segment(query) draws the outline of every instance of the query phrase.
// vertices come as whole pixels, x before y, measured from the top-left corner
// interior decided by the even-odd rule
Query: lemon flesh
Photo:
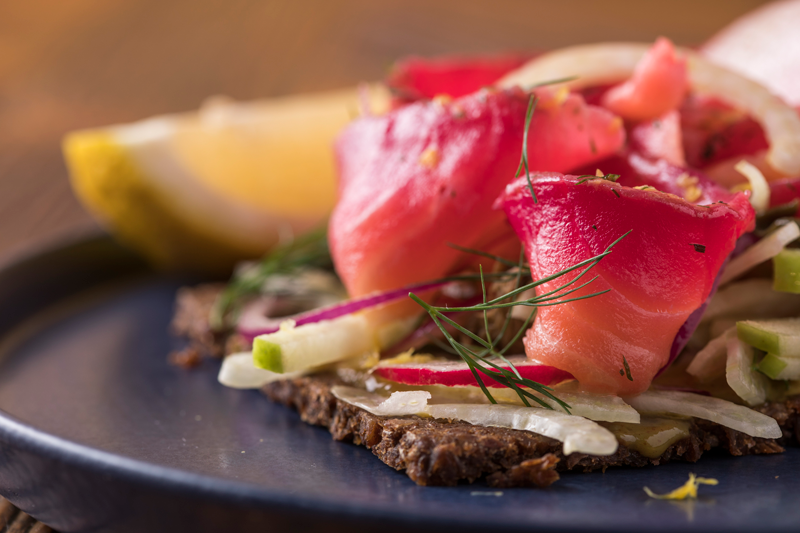
[[[239,260],[258,257],[280,242],[313,228],[326,219],[335,202],[335,169],[331,144],[339,130],[358,113],[357,89],[240,103],[215,98],[196,113],[162,116],[127,125],[73,132],[64,140],[64,151],[76,195],[96,218],[124,243],[137,250],[160,267],[208,273],[225,273]],[[382,107],[386,98],[383,90],[370,91],[372,107]]]

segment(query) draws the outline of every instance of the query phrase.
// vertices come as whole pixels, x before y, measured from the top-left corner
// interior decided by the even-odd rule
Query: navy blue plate
[[[433,531],[454,527],[461,531],[763,531],[788,531],[800,528],[800,449],[770,457],[705,457],[698,465],[674,464],[650,468],[609,470],[604,474],[567,474],[550,489],[495,490],[479,484],[447,488],[419,488],[402,473],[385,466],[365,448],[333,441],[325,429],[307,426],[290,410],[270,403],[257,392],[231,390],[216,384],[217,363],[205,363],[199,370],[187,371],[168,366],[166,354],[180,342],[167,333],[175,292],[183,281],[149,273],[135,258],[103,237],[35,256],[0,271],[0,410],[0,493],[28,513],[62,531],[358,531]],[[690,472],[719,479],[719,486],[701,486],[701,499],[688,502],[653,501],[645,495],[642,486],[665,492],[682,484]]]

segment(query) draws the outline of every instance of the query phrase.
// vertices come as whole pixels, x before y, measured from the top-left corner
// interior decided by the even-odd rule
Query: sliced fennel
[[[603,456],[615,453],[619,445],[614,435],[607,429],[585,418],[547,409],[495,404],[476,405],[472,404],[442,404],[428,406],[427,413],[436,418],[445,418],[462,420],[477,425],[509,428],[528,431],[552,438],[563,442],[563,453],[567,455],[576,452]]]
[[[570,406],[570,413],[574,415],[597,421],[616,422],[639,423],[640,419],[639,413],[619,397],[614,395],[607,395],[582,392],[568,392],[555,387],[554,394]],[[522,404],[517,395],[511,389],[499,389],[497,395],[493,389],[492,393],[500,403]],[[556,410],[565,412],[562,407],[552,400],[543,396],[539,395],[543,400]],[[480,392],[478,386],[473,388]]]
[[[758,370],[770,378],[776,380],[796,380],[800,379],[800,358],[796,357],[783,357],[773,354],[767,354],[758,365]]]
[[[800,250],[794,249],[783,249],[773,260],[773,290],[790,293],[800,293]]]
[[[425,412],[428,400],[432,395],[426,391],[400,391],[392,393],[389,398],[359,388],[344,386],[334,386],[331,393],[338,399],[367,411],[377,416],[402,416],[419,414]]]
[[[781,319],[737,322],[737,327],[738,338],[749,345],[769,353],[784,357],[800,357],[800,318]]]
[[[611,455],[618,449],[618,442],[612,433],[596,423],[582,417],[542,408],[494,404],[471,404],[465,403],[428,405],[427,401],[431,395],[426,391],[410,391],[396,392],[388,399],[378,394],[351,387],[337,386],[331,390],[338,399],[364,409],[378,416],[400,416],[412,414],[424,414],[432,417],[461,420],[477,425],[499,427],[529,431],[564,442],[563,451],[565,455],[577,452],[595,455]]]
[[[728,284],[720,289],[711,299],[702,319],[702,323],[723,319],[743,320],[750,319],[777,318],[800,315],[800,294],[792,294],[773,290],[771,280],[754,278]]]
[[[744,406],[739,405],[717,398],[692,393],[676,391],[655,391],[651,390],[627,400],[630,405],[637,409],[640,413],[657,415],[664,414],[683,416],[689,416],[711,421],[754,437],[769,438],[778,438],[782,436],[781,429],[775,419]]]
[[[713,339],[701,350],[696,354],[686,369],[686,372],[702,381],[709,381],[725,373],[727,358],[727,343],[730,338],[734,338],[736,334],[736,328],[732,327],[719,336]]]
[[[752,268],[778,255],[784,248],[788,244],[800,237],[800,229],[796,223],[791,222],[782,226],[772,233],[746,250],[740,255],[730,261],[723,272],[719,284],[723,285],[743,274]]]
[[[279,331],[255,337],[253,348],[253,359],[256,366],[272,372],[283,373],[299,372],[315,367],[360,356],[377,349],[371,329],[365,317],[360,314],[351,314],[332,319],[295,327],[292,323],[284,323]]]
[[[218,380],[221,384],[232,388],[241,389],[257,389],[273,381],[295,378],[300,376],[303,372],[297,372],[289,374],[283,374],[272,372],[259,368],[254,365],[252,352],[243,352],[241,353],[232,354],[224,358],[218,376]]]
[[[726,379],[729,385],[740,398],[750,405],[757,405],[766,401],[767,393],[769,386],[769,381],[764,375],[755,370],[754,351],[752,347],[744,343],[737,338],[730,338],[727,343]]]
[[[566,391],[556,385],[553,389],[553,394],[569,405],[571,414],[597,421],[636,423],[640,423],[640,416],[638,412],[626,403],[619,396]],[[428,386],[423,388],[433,394],[429,404],[461,403],[476,404],[487,404],[490,402],[478,386],[447,387],[443,386]],[[519,397],[513,390],[506,388],[492,389],[492,395],[499,403],[520,406],[524,406]],[[537,394],[542,399],[557,411],[565,412],[562,407],[552,400]]]

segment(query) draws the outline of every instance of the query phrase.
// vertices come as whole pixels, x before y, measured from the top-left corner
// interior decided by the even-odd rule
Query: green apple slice
[[[749,345],[769,353],[784,357],[800,357],[800,318],[788,318],[784,319],[762,320],[757,321],[752,320],[737,322],[737,334],[739,339]]]
[[[299,372],[322,365],[354,358],[376,350],[377,346],[371,329],[365,317],[359,314],[354,314],[295,327],[290,321],[282,325],[280,331],[255,337],[253,348],[253,362],[256,367],[280,374]]]

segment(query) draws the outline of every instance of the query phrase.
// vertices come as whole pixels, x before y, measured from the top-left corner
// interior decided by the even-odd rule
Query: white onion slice
[[[596,85],[619,82],[631,77],[636,66],[650,48],[649,44],[623,42],[573,46],[559,49],[540,55],[517,69],[507,74],[496,83],[499,87],[508,88],[515,86],[529,86],[549,80],[556,80],[574,76],[578,78],[567,82],[571,88],[578,89]]]
[[[376,393],[357,388],[345,386],[336,386],[331,389],[333,395],[338,399],[367,411],[378,416],[402,416],[413,415],[425,412],[428,400],[432,395],[427,391],[404,391],[394,392],[388,399]]]
[[[778,255],[785,246],[800,237],[800,228],[793,222],[784,225],[746,250],[740,255],[731,260],[726,267],[720,278],[719,284],[722,285],[736,278],[756,266]]]
[[[669,414],[681,416],[688,416],[708,420],[751,436],[771,439],[780,438],[782,434],[780,427],[775,419],[744,406],[739,405],[717,398],[692,393],[676,391],[657,391],[651,390],[626,401],[643,414]]]
[[[757,213],[762,213],[768,209],[770,201],[770,188],[764,176],[759,169],[747,161],[743,159],[736,164],[734,168],[746,178],[750,185],[752,193],[749,201]]]
[[[603,456],[615,453],[618,447],[618,440],[609,430],[585,418],[547,409],[494,404],[483,405],[465,404],[428,405],[427,413],[436,418],[445,418],[462,420],[477,425],[508,428],[533,432],[563,442],[563,454],[568,455],[574,452]]]
[[[727,351],[727,341],[737,335],[735,326],[728,329],[721,335],[713,339],[701,350],[696,354],[686,369],[686,372],[702,381],[707,381],[722,375],[726,371]]]
[[[726,378],[728,384],[740,398],[750,405],[758,405],[765,402],[769,385],[769,379],[754,368],[754,349],[741,341],[736,337],[728,338],[727,345]]]
[[[773,168],[787,175],[800,175],[800,118],[791,107],[760,84],[706,60],[694,51],[679,47],[680,52],[687,57],[689,82],[695,91],[717,96],[751,116],[761,124],[770,143],[767,161]],[[500,87],[527,86],[546,81],[576,76],[575,80],[568,82],[569,87],[578,88],[622,81],[630,77],[639,61],[649,49],[651,45],[636,43],[604,43],[569,47],[541,55],[508,74],[496,83]]]

